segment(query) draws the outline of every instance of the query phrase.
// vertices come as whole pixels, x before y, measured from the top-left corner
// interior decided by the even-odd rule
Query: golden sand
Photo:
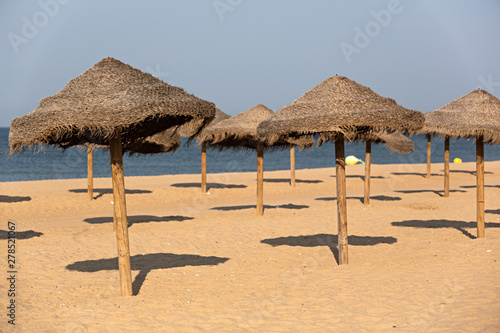
[[[424,178],[425,165],[372,165],[372,195],[369,207],[362,204],[364,170],[362,165],[347,166],[349,265],[339,266],[336,261],[337,221],[334,168],[297,171],[297,184],[292,188],[288,182],[289,171],[266,172],[264,187],[264,217],[257,217],[255,211],[256,173],[208,174],[209,195],[201,193],[198,175],[126,177],[127,202],[134,297],[120,297],[116,255],[116,237],[112,229],[111,180],[106,178],[95,179],[97,200],[87,201],[85,179],[0,183],[0,239],[2,255],[0,277],[7,272],[7,224],[14,221],[19,238],[16,242],[16,331],[24,332],[317,332],[500,332],[500,162],[485,162],[486,239],[476,239],[475,182],[474,163],[451,164],[451,197],[443,198],[442,165],[432,164],[433,177]],[[8,281],[3,278],[0,282],[2,313],[6,313]],[[0,319],[0,331],[13,330],[5,314]]]

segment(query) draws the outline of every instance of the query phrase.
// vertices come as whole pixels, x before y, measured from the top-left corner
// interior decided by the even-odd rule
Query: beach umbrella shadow
[[[206,189],[227,189],[246,188],[247,186],[248,185],[238,184],[233,184],[213,183],[207,183],[206,185]],[[186,188],[200,188],[202,183],[198,183],[194,182],[196,183],[178,183],[170,185],[173,187]]]
[[[408,172],[393,172],[390,174],[399,176],[404,175],[409,175],[420,176],[424,178],[428,177],[426,173]],[[429,175],[432,176],[440,176],[443,174],[439,174],[433,173]]]
[[[365,176],[363,175],[346,175],[346,178],[358,178],[363,181],[365,180]],[[370,176],[371,179],[385,179],[385,177],[383,176]],[[336,177],[335,175],[331,175],[330,177]]]
[[[139,223],[162,222],[181,222],[186,220],[190,220],[194,219],[193,217],[183,216],[177,215],[167,216],[159,217],[161,216],[143,215],[133,215],[127,217],[128,225],[129,227],[134,224]],[[84,219],[84,222],[91,223],[89,224],[94,224],[113,223],[113,217],[96,217]]]
[[[460,188],[471,189],[469,188],[475,189],[476,187],[476,185],[462,185],[464,186],[460,186]],[[485,189],[486,187],[493,188],[500,188],[500,186],[496,185],[484,185]]]
[[[0,195],[0,202],[8,203],[21,202],[27,201],[31,201],[31,197],[27,196],[14,196]]]
[[[485,210],[485,213],[496,214],[500,214],[500,209],[495,209],[497,210]]]
[[[420,193],[425,193],[427,192],[434,193],[439,196],[442,197],[444,197],[444,190],[395,190],[394,192],[407,194]],[[464,193],[468,191],[463,190],[449,190],[449,192],[457,192]]]
[[[113,194],[113,190],[110,188],[101,188],[97,189],[93,189],[93,192],[97,192],[99,194],[93,198],[97,199],[101,197],[105,194]],[[125,189],[125,194],[148,194],[153,192],[149,190],[129,189]],[[87,193],[88,189],[70,189],[69,192],[74,193]]]
[[[265,205],[264,204],[263,209],[292,209],[297,210],[309,208],[309,206],[305,205],[297,205],[289,203],[290,204],[278,205]],[[228,211],[238,210],[251,209],[255,209],[257,205],[238,205],[234,206],[224,206],[210,208],[213,210]]]
[[[477,237],[466,230],[466,228],[476,228],[477,226],[476,221],[469,222],[454,220],[449,220],[444,219],[440,220],[408,220],[390,223],[394,226],[398,226],[418,228],[428,228],[432,229],[443,228],[452,228],[458,230],[466,236],[472,239],[476,239]],[[485,226],[487,227],[500,228],[500,223],[490,222],[492,223],[485,223]]]
[[[377,196],[370,196],[371,201],[372,200],[385,201],[399,201],[403,199],[401,197],[393,196],[379,195]],[[319,197],[321,198],[317,198],[314,200],[323,201],[335,201],[338,199],[335,197]],[[348,197],[345,199],[356,199],[361,201],[362,202],[364,201],[364,197]]]
[[[133,295],[138,295],[148,273],[153,270],[160,269],[165,269],[189,266],[207,266],[225,263],[229,258],[210,256],[204,256],[184,254],[181,255],[169,253],[154,253],[150,254],[130,256],[131,270],[138,270],[139,272],[132,284]],[[118,257],[93,260],[78,261],[72,264],[67,265],[65,268],[72,271],[87,272],[91,273],[104,270],[118,270]]]
[[[274,238],[261,240],[261,243],[267,244],[273,246],[273,247],[286,245],[287,246],[296,246],[307,247],[328,246],[338,264],[339,264],[339,255],[337,246],[338,244],[338,236],[331,234],[315,234],[317,235],[297,236],[291,236]],[[373,236],[364,236],[348,235],[348,244],[356,246],[371,246],[383,243],[386,244],[392,244],[397,242],[396,238],[390,236],[386,237],[380,236],[375,237]]]
[[[462,170],[449,170],[450,173],[464,173],[472,175],[476,176],[474,175],[476,175],[476,171]],[[494,174],[491,172],[485,171],[484,174]],[[445,171],[443,170],[442,170],[443,172]]]
[[[44,234],[40,232],[36,232],[32,230],[27,230],[29,231],[24,231],[20,232],[16,231],[15,234],[15,239],[20,239],[18,240],[24,239],[28,239],[36,237],[40,237]],[[9,239],[9,231],[4,230],[0,230],[0,239],[4,240]]]
[[[290,183],[290,179],[286,178],[268,178],[263,180],[264,182],[273,183]],[[311,180],[295,179],[295,182],[298,183],[303,183],[312,184],[321,183],[324,181],[320,180]]]

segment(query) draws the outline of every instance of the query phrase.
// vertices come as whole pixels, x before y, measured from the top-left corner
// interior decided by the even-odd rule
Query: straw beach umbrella
[[[426,177],[429,178],[430,177],[431,163],[431,139],[432,135],[436,135],[432,124],[433,120],[434,122],[432,112],[427,112],[429,113],[424,114],[425,118],[425,122],[423,128],[416,133],[419,134],[425,134],[427,139],[427,173]],[[449,173],[450,167],[449,165],[450,163],[449,151],[450,147],[450,135],[444,135],[444,179],[444,186],[443,197],[449,197],[450,171]]]
[[[87,148],[87,191],[89,200],[92,201],[93,199],[93,159],[94,145],[92,144],[88,144],[86,148]]]
[[[261,104],[259,104],[231,118],[222,121],[212,126],[207,127],[200,138],[201,144],[205,143],[210,147],[221,151],[227,149],[236,149],[234,150],[248,149],[257,151],[257,215],[262,215],[263,211],[263,159],[264,149],[284,149],[290,147],[290,142],[286,140],[280,140],[275,142],[271,145],[265,143],[257,138],[257,127],[260,123],[273,115],[273,111]],[[314,140],[309,136],[292,142],[302,147],[312,147]]]
[[[206,142],[201,142],[201,189],[203,193],[206,193]],[[218,108],[216,108],[216,113],[215,117],[209,125],[205,127],[200,136],[203,136],[203,132],[210,129],[212,127],[223,120],[230,118],[232,116],[230,116],[223,112]]]
[[[383,132],[373,132],[369,134],[359,134],[346,137],[346,140],[351,142],[356,141],[365,141],[365,163],[364,196],[364,204],[369,205],[370,187],[371,161],[371,145],[384,143],[386,148],[391,150],[393,152],[403,155],[411,153],[414,149],[414,145],[413,141],[402,134],[398,132],[389,133]],[[330,133],[324,133],[319,136],[318,143],[319,148],[325,141],[334,141]]]
[[[278,110],[273,117],[259,125],[258,132],[258,138],[270,144],[291,137],[298,137],[315,133],[329,133],[335,141],[336,173],[337,182],[338,240],[339,264],[348,264],[347,246],[347,222],[344,142],[345,136],[360,134],[367,134],[371,132],[384,130],[406,132],[421,128],[425,119],[420,112],[409,110],[397,104],[394,100],[380,96],[370,89],[342,76],[334,76],[325,80],[310,90],[303,94],[300,98]]]
[[[41,145],[54,145],[63,148],[90,143],[110,147],[112,177],[119,267],[122,297],[132,295],[127,219],[122,156],[123,152],[133,152],[135,146],[156,133],[188,123],[193,132],[199,132],[215,115],[215,105],[186,92],[181,88],[171,86],[149,74],[143,72],[112,58],[107,57],[79,76],[73,79],[61,90],[54,95],[42,99],[36,109],[27,115],[13,119],[11,123],[9,137],[11,152],[22,151],[32,146]]]
[[[446,166],[449,161],[449,138],[475,138],[476,144],[476,161],[477,201],[477,238],[484,238],[484,142],[489,143],[496,144],[500,143],[500,100],[482,89],[477,89],[461,97],[439,109],[426,114],[426,130],[428,134],[440,136],[445,138],[445,185],[449,176],[449,171],[447,176]]]
[[[176,131],[169,129],[137,142],[130,147],[128,153],[130,154],[152,154],[170,152],[175,152],[180,147],[181,137]],[[88,182],[87,191],[89,200],[93,200],[93,155],[94,151],[98,146],[94,144],[86,144],[85,146],[87,150],[87,178]]]
[[[425,120],[424,122],[424,126],[420,129],[414,132],[412,132],[408,133],[412,136],[415,135],[425,135],[427,144],[426,147],[426,162],[427,166],[426,173],[426,178],[430,178],[431,176],[431,139],[432,135],[428,133],[427,126],[426,127],[427,122],[427,118],[429,113],[425,113],[424,116]],[[445,156],[446,154],[446,148],[445,150]]]

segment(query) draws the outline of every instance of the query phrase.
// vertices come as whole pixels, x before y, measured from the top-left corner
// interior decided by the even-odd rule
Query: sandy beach
[[[364,165],[347,166],[349,264],[340,266],[336,263],[337,219],[334,168],[298,170],[296,187],[289,186],[289,171],[264,172],[264,217],[257,217],[255,211],[256,173],[208,174],[209,194],[200,193],[200,175],[186,175],[125,178],[134,297],[120,297],[115,234],[112,225],[112,194],[110,177],[94,179],[96,200],[87,201],[86,179],[0,183],[0,241],[2,249],[0,297],[3,314],[7,306],[7,222],[14,222],[18,238],[16,242],[16,323],[14,331],[5,313],[0,321],[0,331],[41,332],[335,332],[500,332],[500,162],[485,162],[486,239],[476,239],[475,163],[451,164],[450,198],[443,198],[443,164],[432,164],[432,178],[425,179],[425,165],[372,165],[370,206],[362,204]]]

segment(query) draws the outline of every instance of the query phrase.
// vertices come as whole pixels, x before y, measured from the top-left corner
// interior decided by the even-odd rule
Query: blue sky
[[[424,112],[433,110],[479,87],[500,98],[500,0],[428,0],[351,1],[255,0],[98,1],[94,0],[58,0],[18,1],[0,1],[0,127],[8,126],[13,118],[28,113],[36,108],[41,98],[54,94],[68,82],[104,58],[110,56],[157,76],[170,84],[182,87],[197,96],[213,102],[226,113],[235,115],[257,104],[263,104],[276,111],[328,77],[337,74],[348,77],[384,96],[393,98],[403,106]]]

